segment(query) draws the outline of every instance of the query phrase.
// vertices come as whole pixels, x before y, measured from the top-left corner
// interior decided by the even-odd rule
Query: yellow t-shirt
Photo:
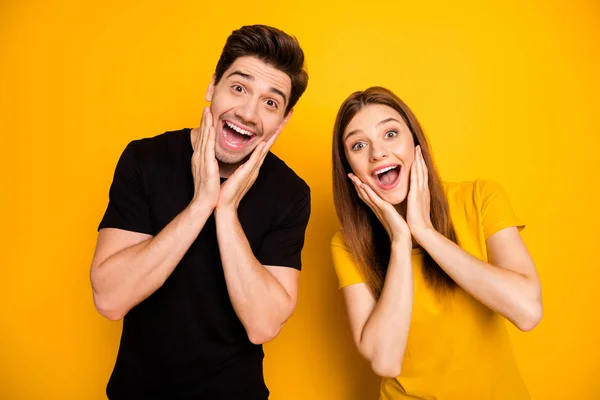
[[[412,259],[414,282],[414,296],[412,317],[401,375],[394,379],[384,378],[381,385],[380,400],[418,399],[455,400],[513,400],[530,399],[515,360],[504,318],[485,306],[458,286],[440,301],[425,282],[421,267],[423,258],[422,250],[413,250]],[[505,193],[497,183],[485,180],[476,180],[475,182],[445,183],[444,187],[448,199],[450,212],[460,247],[477,258],[487,261],[486,240],[501,229],[514,226],[521,229],[525,226],[515,216]],[[334,266],[338,276],[340,288],[364,281],[344,240],[342,232],[338,231],[331,240],[331,248]]]

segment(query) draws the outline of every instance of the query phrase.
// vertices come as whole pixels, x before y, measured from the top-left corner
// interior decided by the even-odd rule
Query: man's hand
[[[272,145],[273,145],[279,134],[280,130],[277,130],[268,140],[259,143],[248,160],[237,169],[227,180],[222,187],[216,208],[219,210],[237,210],[240,202],[243,197],[254,183],[258,175],[261,166]]]
[[[194,184],[194,196],[192,202],[193,204],[205,202],[213,210],[219,201],[220,187],[220,182],[219,167],[215,155],[216,134],[213,124],[213,119],[209,107],[205,107],[202,118],[201,124],[194,146],[194,152],[192,158],[192,169]]]

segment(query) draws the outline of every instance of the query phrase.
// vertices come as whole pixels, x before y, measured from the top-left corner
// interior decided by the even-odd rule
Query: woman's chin
[[[399,205],[406,200],[408,190],[407,186],[400,182],[400,183],[391,188],[384,187],[380,187],[380,185],[374,184],[370,184],[371,187],[381,199],[395,206]]]
[[[382,199],[391,204],[395,206],[397,206],[404,202],[407,196],[403,193],[397,192],[395,193],[388,193],[381,195]]]

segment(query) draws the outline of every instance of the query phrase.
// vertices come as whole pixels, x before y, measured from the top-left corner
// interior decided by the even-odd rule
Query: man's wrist
[[[200,198],[198,199],[194,198],[190,203],[188,207],[189,211],[190,211],[192,216],[194,217],[199,215],[203,215],[212,213],[215,207],[214,205],[209,202],[205,200]]]
[[[215,217],[216,219],[225,220],[237,219],[237,208],[232,205],[217,205],[214,210]]]

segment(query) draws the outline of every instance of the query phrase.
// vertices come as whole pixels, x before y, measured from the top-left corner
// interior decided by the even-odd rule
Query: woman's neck
[[[404,219],[406,222],[407,208],[407,202],[406,200],[396,205],[394,205],[395,208],[398,212]]]

